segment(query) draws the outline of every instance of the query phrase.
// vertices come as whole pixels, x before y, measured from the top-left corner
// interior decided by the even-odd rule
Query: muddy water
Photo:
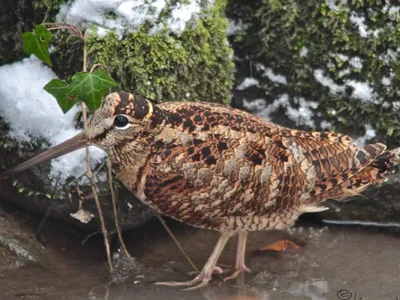
[[[187,273],[193,270],[159,223],[155,219],[146,226],[124,233],[130,253],[136,258],[134,264],[129,264],[121,258],[116,258],[114,262],[118,269],[115,275],[110,277],[106,267],[102,239],[98,236],[92,237],[82,245],[84,235],[76,229],[50,221],[40,234],[46,248],[41,250],[47,258],[44,263],[29,263],[11,268],[0,268],[0,299],[84,299],[88,300],[107,299],[216,299],[220,300],[315,299],[384,299],[391,300],[400,299],[400,233],[394,231],[371,228],[325,226],[301,222],[294,228],[288,231],[259,232],[250,234],[246,261],[253,272],[235,280],[222,283],[223,274],[215,277],[208,287],[192,292],[183,292],[176,288],[155,286],[153,282],[169,280],[186,280],[193,278]],[[191,228],[174,222],[168,222],[184,248],[197,266],[202,266],[218,238],[218,233]],[[283,238],[296,242],[302,248],[298,249],[291,248],[281,252],[257,252],[259,248]],[[220,259],[220,265],[228,275],[235,256],[235,240],[231,240]],[[66,227],[62,231],[55,229],[58,225]]]

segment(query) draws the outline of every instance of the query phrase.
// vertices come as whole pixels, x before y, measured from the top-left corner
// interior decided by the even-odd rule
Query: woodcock
[[[247,231],[282,229],[292,226],[300,214],[307,212],[317,212],[326,209],[318,205],[328,199],[342,200],[360,193],[369,185],[386,181],[384,175],[400,162],[400,148],[388,152],[385,145],[378,143],[359,147],[348,136],[329,132],[307,132],[288,129],[266,121],[245,112],[221,105],[196,102],[178,102],[155,104],[144,98],[121,92],[106,96],[100,108],[95,111],[86,129],[76,136],[53,148],[46,151],[5,173],[0,178],[4,179],[40,163],[88,145],[95,145],[107,152],[111,159],[113,170],[126,187],[143,202],[161,213],[192,226],[220,231],[221,236],[200,274],[189,282],[162,282],[158,284],[196,288],[206,285],[210,279],[222,250],[231,236],[238,234],[236,270],[230,278],[236,277],[240,272],[249,271],[245,264],[245,251]]]

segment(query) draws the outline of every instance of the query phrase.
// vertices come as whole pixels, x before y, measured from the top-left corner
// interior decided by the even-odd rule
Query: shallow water
[[[154,220],[143,227],[125,233],[128,249],[135,258],[135,264],[128,264],[120,258],[114,261],[118,266],[116,273],[110,277],[106,266],[102,240],[99,236],[91,238],[82,246],[83,235],[75,229],[65,230],[61,233],[53,226],[58,222],[51,222],[44,229],[41,236],[46,246],[45,253],[48,264],[28,263],[21,267],[11,268],[0,268],[0,299],[83,299],[87,300],[108,299],[214,299],[218,300],[317,299],[340,299],[345,300],[377,299],[400,300],[400,233],[393,231],[368,228],[329,226],[324,227],[309,223],[301,222],[289,231],[278,231],[250,233],[247,251],[247,265],[254,271],[235,280],[222,283],[222,278],[227,274],[234,261],[236,245],[234,238],[229,242],[220,260],[220,265],[227,273],[222,275],[215,275],[213,281],[205,288],[191,292],[184,292],[177,288],[155,286],[153,282],[169,280],[187,280],[193,278],[187,273],[193,270],[158,221]],[[218,238],[219,233],[187,227],[172,221],[169,224],[184,248],[197,266],[201,267],[206,260]],[[302,248],[298,249],[290,248],[281,252],[268,251],[263,253],[256,250],[283,238],[296,242]]]

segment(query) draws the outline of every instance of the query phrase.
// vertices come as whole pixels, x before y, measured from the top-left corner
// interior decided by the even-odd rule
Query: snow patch
[[[339,11],[340,8],[338,4],[336,3],[340,2],[343,5],[347,5],[347,0],[335,1],[337,0],[327,0],[325,1],[327,5],[331,10],[335,11]]]
[[[354,12],[352,12],[352,14],[350,16],[350,20],[353,24],[357,26],[359,31],[360,36],[365,38],[369,36],[371,33],[371,31],[370,31],[365,23],[365,17],[359,15]]]
[[[400,110],[400,101],[396,101],[392,102],[393,109],[396,110]]]
[[[236,87],[237,90],[242,90],[246,89],[251,86],[257,86],[259,85],[259,81],[256,79],[252,77],[246,77],[241,84]]]
[[[331,123],[327,121],[323,120],[320,124],[320,126],[322,130],[326,130],[329,129],[333,126],[332,123]]]
[[[237,22],[233,21],[234,20],[229,19],[229,22],[226,33],[227,33],[228,36],[233,35],[239,32],[244,29],[246,29],[247,26],[244,26],[241,19]]]
[[[391,78],[389,77],[383,77],[382,80],[382,84],[386,86],[389,86],[391,83]]]
[[[368,141],[375,137],[376,137],[376,132],[374,128],[369,124],[367,124],[363,127],[365,127],[365,132],[364,136],[360,137],[355,140],[355,144],[356,144],[359,146],[365,146]]]
[[[350,21],[359,28],[358,29],[358,30],[361,37],[366,38],[370,36],[378,37],[379,35],[382,31],[382,29],[370,30],[366,24],[365,23],[365,17],[358,14],[354,12],[352,12],[350,16]]]
[[[305,125],[309,127],[314,128],[315,126],[314,122],[312,118],[314,114],[311,108],[315,109],[318,107],[318,103],[316,102],[311,101],[307,101],[303,98],[295,98],[294,101],[299,104],[299,108],[294,108],[289,105],[287,106],[286,115],[292,120],[296,122],[296,125]]]
[[[50,146],[54,146],[77,134],[81,131],[74,128],[74,116],[77,111],[76,107],[72,108],[67,114],[63,113],[55,98],[46,92],[43,88],[49,81],[57,77],[49,67],[43,65],[36,57],[32,56],[21,61],[8,65],[0,66],[0,78],[2,78],[2,83],[0,86],[0,114],[10,126],[10,137],[21,143],[26,142],[34,142],[38,139],[44,139],[49,142]],[[52,160],[50,177],[63,183],[69,176],[78,176],[85,172],[85,151],[82,149],[56,159]],[[92,165],[95,165],[105,157],[105,153],[101,150],[91,146]]]
[[[324,75],[322,69],[315,69],[314,72],[314,76],[317,81],[322,85],[328,87],[332,94],[344,93],[346,86],[353,88],[352,97],[359,100],[363,103],[366,103],[374,100],[374,92],[372,87],[366,82],[360,82],[353,80],[346,80],[344,85],[341,86],[336,84],[331,78]],[[345,71],[344,73],[339,73],[339,75],[346,75]]]
[[[307,57],[309,51],[308,48],[304,47],[300,50],[299,56],[300,54],[300,57]]]
[[[364,103],[370,102],[373,98],[373,89],[367,83],[355,81],[353,80],[346,80],[346,85],[350,86],[353,88],[352,97],[353,97],[359,100]]]
[[[124,34],[137,31],[145,22],[149,22],[153,24],[157,24],[162,14],[168,12],[169,14],[166,21],[167,27],[173,33],[178,34],[182,32],[189,21],[198,17],[203,4],[201,0],[189,0],[184,3],[177,3],[173,6],[169,6],[169,1],[163,0],[75,0],[69,3],[61,5],[60,10],[56,17],[57,22],[67,23],[73,25],[83,28],[87,28],[87,24],[93,24],[97,25],[97,34],[100,38],[110,31],[114,31],[121,40]],[[154,31],[161,30],[162,26],[154,26]],[[214,0],[209,0],[207,4],[212,4]]]
[[[315,69],[317,70],[314,70],[314,76],[317,81],[322,85],[328,87],[331,93],[334,94],[335,94],[346,91],[344,86],[337,85],[331,78],[326,76],[323,74],[323,70],[319,69]]]
[[[271,68],[267,68],[264,66],[260,64],[257,64],[257,69],[263,71],[265,71],[264,72],[263,76],[268,78],[271,81],[275,83],[282,84],[287,84],[287,80],[285,76],[277,74],[274,73]]]
[[[357,57],[352,57],[349,62],[351,66],[352,66],[357,69],[362,69],[363,65],[362,63],[362,59],[361,58],[356,56]]]
[[[296,122],[296,125],[304,125],[313,128],[315,127],[314,121],[312,119],[314,112],[310,109],[315,109],[319,106],[317,102],[308,101],[303,98],[294,98],[294,102],[300,106],[298,108],[294,108],[290,103],[288,94],[282,94],[269,105],[267,106],[265,99],[257,99],[250,102],[245,99],[244,100],[243,106],[265,120],[270,121],[270,115],[274,112],[281,108],[285,108],[285,113],[288,117],[292,121]]]

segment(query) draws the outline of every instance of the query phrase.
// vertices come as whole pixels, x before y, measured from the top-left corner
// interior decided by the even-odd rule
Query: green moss
[[[91,61],[103,64],[124,90],[137,92],[159,101],[172,100],[200,100],[224,103],[228,103],[231,97],[230,90],[233,83],[233,72],[232,51],[226,39],[227,20],[224,15],[225,1],[217,1],[213,7],[205,9],[201,18],[193,25],[188,27],[178,36],[169,33],[165,30],[154,34],[149,34],[148,26],[144,26],[138,31],[119,41],[114,33],[109,34],[103,39],[98,39],[94,36],[89,37],[88,48]]]
[[[284,92],[293,97],[304,97],[308,100],[318,102],[320,115],[318,118],[330,121],[340,131],[362,132],[365,124],[372,124],[382,136],[389,135],[387,142],[400,143],[400,115],[391,104],[400,94],[400,61],[397,57],[400,41],[399,13],[392,15],[385,8],[387,2],[378,0],[362,1],[347,1],[346,6],[337,1],[335,8],[328,6],[325,1],[266,0],[256,6],[247,5],[246,0],[230,1],[227,15],[235,20],[242,20],[246,24],[250,24],[243,39],[232,39],[235,50],[241,57],[246,57],[254,63],[259,62],[272,68],[274,72],[287,76],[288,86],[275,85],[267,81],[260,83],[268,103]],[[352,97],[352,87],[347,87],[345,93],[331,94],[328,89],[315,80],[314,71],[321,68],[325,76],[330,77],[337,85],[344,85],[345,80],[353,80],[366,83],[373,88],[375,94],[374,101],[361,101]],[[359,28],[352,20],[352,16],[364,17],[364,23],[371,33],[364,36],[360,35]],[[337,53],[346,55],[350,58],[358,56],[362,61],[362,69],[354,68],[348,61],[338,58]],[[391,85],[385,86],[382,82],[382,77],[391,77]],[[308,54],[304,56],[300,55],[302,48],[307,48]],[[349,69],[348,75],[342,72]]]

